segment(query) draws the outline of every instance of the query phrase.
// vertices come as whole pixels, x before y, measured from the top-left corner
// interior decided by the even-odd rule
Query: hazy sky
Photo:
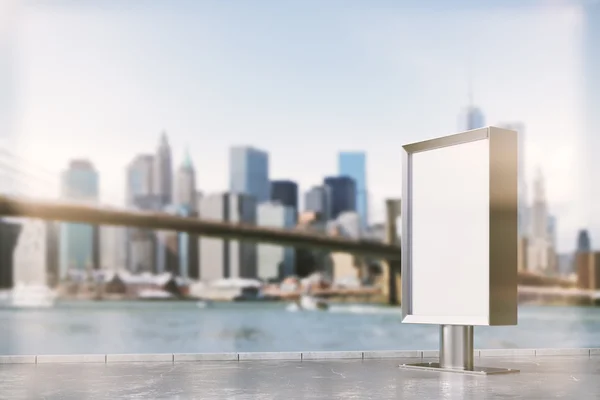
[[[188,146],[197,170],[199,189],[207,193],[228,188],[228,147],[246,143],[270,151],[271,177],[296,179],[303,190],[322,181],[324,175],[336,173],[336,155],[339,150],[366,150],[371,214],[373,220],[382,220],[384,197],[401,195],[401,145],[458,131],[458,116],[468,100],[468,75],[473,74],[474,100],[483,109],[488,125],[504,121],[523,121],[526,125],[526,172],[530,179],[539,165],[545,173],[551,210],[558,215],[560,249],[572,249],[577,231],[590,218],[583,187],[585,134],[583,112],[584,9],[565,1],[524,1],[458,2],[451,9],[442,1],[274,1],[108,1],[33,1],[12,10],[17,22],[3,32],[4,54],[10,55],[12,74],[5,87],[10,89],[0,103],[11,103],[10,116],[4,112],[4,126],[9,127],[0,144],[29,161],[40,176],[52,181],[73,157],[89,158],[101,173],[101,201],[108,204],[123,204],[126,164],[139,152],[154,152],[162,128],[167,131],[178,167]]]

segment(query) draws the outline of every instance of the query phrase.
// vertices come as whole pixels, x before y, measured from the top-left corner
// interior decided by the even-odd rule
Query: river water
[[[430,349],[438,349],[438,326],[401,324],[400,308],[383,307],[368,305],[335,305],[327,312],[291,311],[286,303],[231,303],[202,308],[193,302],[74,302],[59,304],[51,310],[0,310],[0,354],[181,353],[256,351],[284,351]],[[521,306],[519,310],[519,325],[511,327],[475,328],[475,346],[481,348],[600,347],[600,308],[540,306]]]

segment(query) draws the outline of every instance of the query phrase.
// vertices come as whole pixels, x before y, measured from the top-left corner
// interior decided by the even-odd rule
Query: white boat
[[[50,308],[54,306],[57,297],[57,293],[46,286],[42,285],[29,285],[19,284],[11,291],[8,297],[8,306],[12,308]]]
[[[302,294],[297,303],[298,307],[302,310],[312,311],[319,310],[326,310],[329,308],[329,304],[325,300],[306,294]]]

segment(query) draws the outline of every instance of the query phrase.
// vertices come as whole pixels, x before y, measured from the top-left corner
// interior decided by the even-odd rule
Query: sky
[[[194,1],[30,1],[7,3],[0,10],[0,27],[0,57],[6,70],[0,104],[8,105],[0,115],[0,150],[8,148],[32,174],[43,177],[23,191],[41,190],[49,196],[58,193],[58,176],[72,158],[89,158],[100,172],[102,204],[123,205],[125,194],[125,166],[137,153],[154,152],[163,128],[167,132],[177,168],[188,148],[196,168],[198,187],[204,194],[228,189],[228,148],[234,145],[252,145],[270,152],[271,179],[295,179],[304,191],[336,172],[338,151],[365,150],[371,221],[383,221],[384,198],[401,196],[401,145],[457,132],[462,109],[467,105],[470,80],[474,101],[484,111],[487,125],[516,121],[526,124],[525,169],[529,184],[539,166],[544,172],[550,209],[558,218],[558,242],[560,250],[572,250],[578,229],[589,225],[600,236],[600,218],[592,212],[588,181],[600,168],[589,157],[590,133],[585,127],[586,80],[583,73],[589,46],[585,40],[586,6],[565,1],[499,1],[479,2],[405,1],[278,1],[248,2]]]

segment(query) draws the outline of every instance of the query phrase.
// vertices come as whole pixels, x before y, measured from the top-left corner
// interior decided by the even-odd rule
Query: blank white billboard
[[[402,295],[403,322],[466,325],[516,325],[517,219],[517,138],[515,132],[496,128],[485,128],[460,134],[404,146],[403,219],[402,249],[403,253],[402,268],[403,291]]]

